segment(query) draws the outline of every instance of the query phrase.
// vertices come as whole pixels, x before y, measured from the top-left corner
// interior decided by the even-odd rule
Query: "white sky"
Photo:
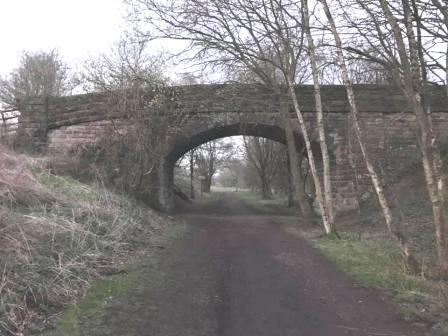
[[[108,50],[114,42],[118,40],[125,25],[125,10],[122,0],[0,0],[0,75],[6,75],[17,66],[22,51],[48,50],[55,48],[59,50],[60,55],[69,66],[74,67],[90,56],[94,56],[100,52]]]

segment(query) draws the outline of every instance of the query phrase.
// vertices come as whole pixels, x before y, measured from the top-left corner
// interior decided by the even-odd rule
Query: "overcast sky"
[[[0,75],[6,75],[17,66],[22,50],[48,50],[54,48],[58,49],[61,56],[70,66],[74,67],[89,56],[93,56],[102,51],[107,51],[112,44],[119,39],[121,32],[124,28],[125,21],[123,16],[125,12],[122,0],[0,0]]]

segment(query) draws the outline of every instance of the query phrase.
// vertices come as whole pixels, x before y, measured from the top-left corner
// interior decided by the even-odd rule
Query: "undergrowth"
[[[305,234],[321,251],[341,269],[362,285],[384,290],[392,295],[399,305],[403,315],[406,319],[431,323],[435,335],[448,335],[448,317],[446,313],[448,309],[448,284],[444,281],[436,281],[426,278],[424,274],[413,276],[406,273],[400,254],[394,243],[381,232],[365,234],[362,240],[357,235],[346,232],[342,234],[342,240],[323,237],[316,238],[315,234]]]
[[[55,316],[82,294],[93,280],[102,276],[114,274],[121,271],[130,254],[144,244],[148,245],[162,228],[164,221],[150,209],[127,197],[109,191],[99,183],[91,184],[83,184],[69,177],[56,176],[46,169],[46,163],[42,160],[14,154],[0,147],[0,335],[23,335],[25,331],[46,323],[50,323]]]

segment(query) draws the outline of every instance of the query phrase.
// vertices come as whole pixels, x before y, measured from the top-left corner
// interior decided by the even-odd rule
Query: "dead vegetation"
[[[97,183],[93,185],[83,184],[71,178],[53,175],[45,168],[48,164],[42,159],[34,159],[27,156],[19,156],[0,146],[0,335],[22,335],[26,329],[35,327],[43,322],[50,322],[53,316],[82,294],[94,278],[119,272],[132,251],[136,251],[143,242],[148,245],[161,229],[164,221],[148,208],[126,197],[112,193]]]

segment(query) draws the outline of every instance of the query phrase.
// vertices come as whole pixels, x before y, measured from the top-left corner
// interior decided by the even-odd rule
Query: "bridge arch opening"
[[[158,181],[159,185],[158,198],[159,209],[169,212],[174,210],[175,205],[173,189],[174,185],[174,168],[176,164],[185,154],[198,147],[211,141],[224,138],[238,136],[247,136],[264,138],[281,144],[286,145],[286,138],[284,129],[278,125],[274,125],[249,123],[237,123],[228,125],[212,127],[199,132],[195,132],[189,136],[185,135],[180,137],[171,143],[159,171]],[[297,151],[303,153],[305,146],[303,138],[299,132],[295,132],[295,139]],[[317,142],[313,142],[312,146],[317,158],[321,157],[320,152],[320,147]]]
[[[284,144],[286,144],[286,139],[284,129],[276,125],[256,124],[252,124],[235,124],[215,127],[192,135],[187,139],[183,139],[173,144],[166,158],[168,162],[175,164],[180,158],[193,149],[213,140],[235,136],[249,136],[260,137]],[[304,145],[303,140],[300,134],[295,134],[297,150],[302,150]]]

